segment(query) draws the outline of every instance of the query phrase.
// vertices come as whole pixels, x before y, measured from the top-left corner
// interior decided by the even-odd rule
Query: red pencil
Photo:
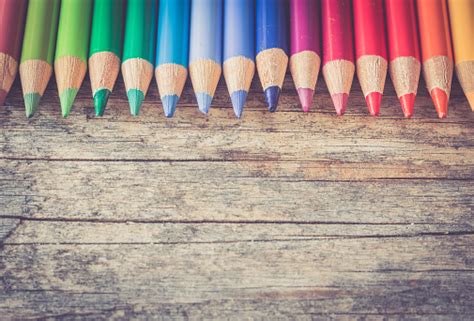
[[[417,27],[416,22],[416,13],[414,1],[396,0],[386,0],[385,4],[389,51],[389,67],[391,78],[402,107],[405,117],[410,118],[413,114],[415,97],[416,97],[421,69],[420,56],[420,52]]]
[[[353,34],[352,30],[351,7],[351,2],[348,0],[322,0],[322,27],[323,49],[323,75],[327,86],[332,98],[336,111],[338,115],[343,115],[345,111],[349,94],[353,79],[355,69],[354,62]]]
[[[26,12],[27,2],[26,0],[0,0],[0,105],[3,105],[14,80],[17,72],[23,33],[24,21]]]
[[[370,114],[376,116],[379,114],[381,101],[383,93],[387,72],[387,57],[385,29],[385,25],[383,11],[383,0],[353,0],[354,27],[357,74]]]

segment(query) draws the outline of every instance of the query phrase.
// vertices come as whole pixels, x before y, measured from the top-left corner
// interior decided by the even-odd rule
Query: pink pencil
[[[307,112],[312,104],[314,91],[316,84],[321,63],[320,54],[320,0],[291,0],[290,5],[291,52],[290,63],[290,68],[299,97],[304,112]]]

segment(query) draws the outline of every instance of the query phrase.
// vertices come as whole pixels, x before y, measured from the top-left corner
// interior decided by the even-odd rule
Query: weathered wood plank
[[[190,317],[212,317],[216,318],[261,316],[268,312],[267,318],[290,317],[298,313],[304,316],[346,313],[362,314],[469,315],[474,309],[473,235],[419,236],[410,238],[400,237],[381,239],[337,239],[263,242],[152,244],[35,245],[4,245],[0,257],[3,272],[0,299],[0,311],[4,317],[14,316],[20,318],[56,315],[82,314],[95,316],[104,313],[124,313],[129,316],[145,316],[167,310],[173,316],[185,313]]]
[[[305,170],[294,169],[285,162],[276,167],[264,162],[248,167],[238,162],[90,162],[64,161],[56,162],[38,161],[0,161],[0,215],[15,218],[21,217],[57,219],[139,221],[243,221],[328,222],[403,223],[439,223],[472,224],[474,201],[474,180],[390,179],[363,181],[324,181],[305,176]]]

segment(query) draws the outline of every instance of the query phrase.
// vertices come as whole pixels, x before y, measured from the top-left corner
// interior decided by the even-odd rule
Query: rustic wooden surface
[[[393,319],[472,320],[474,309],[474,118],[458,84],[454,84],[448,120],[438,120],[425,88],[421,84],[414,120],[404,120],[390,81],[387,85],[380,118],[368,117],[358,83],[354,84],[346,117],[336,117],[323,81],[319,80],[315,106],[309,114],[301,113],[291,80],[287,76],[278,113],[266,113],[260,87],[256,78],[242,121],[234,118],[224,83],[220,83],[209,118],[198,113],[189,83],[174,119],[164,119],[154,83],[139,118],[130,117],[122,81],[117,85],[104,118],[94,117],[89,82],[84,83],[70,118],[61,118],[54,81],[49,88],[37,115],[31,121],[24,118],[20,89],[17,82],[0,113],[0,266],[1,272],[0,319],[48,318],[75,319],[274,319]]]

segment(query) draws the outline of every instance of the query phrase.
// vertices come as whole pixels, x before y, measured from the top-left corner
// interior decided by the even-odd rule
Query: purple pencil
[[[291,50],[290,68],[299,97],[304,112],[308,112],[313,100],[313,96],[320,68],[321,61],[320,54],[321,50],[320,43],[320,0],[290,0],[290,7]]]

